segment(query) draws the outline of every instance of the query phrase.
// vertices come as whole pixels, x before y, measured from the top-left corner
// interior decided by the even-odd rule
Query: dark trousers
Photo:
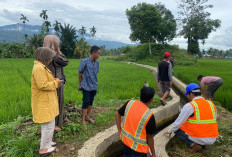
[[[124,144],[123,145],[124,156],[122,157],[147,157],[147,154],[137,152],[128,147]]]
[[[189,139],[189,137],[183,130],[179,129],[178,129],[175,133],[176,136],[180,139],[188,144],[190,148],[195,144],[194,142]]]

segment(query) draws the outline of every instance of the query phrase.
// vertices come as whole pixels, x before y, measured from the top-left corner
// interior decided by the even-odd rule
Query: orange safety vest
[[[133,100],[129,101],[126,107],[124,117],[121,134],[120,137],[123,143],[127,146],[133,150],[137,152],[144,153],[148,153],[149,149],[147,142],[146,126],[150,118],[153,114],[145,104],[140,101],[134,100],[136,101]]]
[[[205,100],[204,98],[199,98],[201,99],[197,99],[189,103],[194,107],[194,115],[193,117],[189,117],[187,121],[180,127],[180,129],[187,133],[190,136],[200,138],[206,138],[217,137],[219,136],[217,123],[216,120],[216,108],[214,104],[210,101]]]

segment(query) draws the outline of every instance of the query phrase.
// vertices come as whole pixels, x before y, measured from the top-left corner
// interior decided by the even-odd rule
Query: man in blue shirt
[[[78,72],[79,84],[79,90],[82,90],[83,95],[82,112],[82,120],[83,126],[85,130],[87,129],[85,121],[89,121],[90,123],[95,124],[94,120],[90,117],[91,112],[94,99],[95,96],[97,91],[98,85],[97,74],[99,71],[99,62],[96,60],[99,58],[100,54],[100,48],[97,46],[92,46],[90,51],[91,53],[90,57],[88,57],[82,60],[80,64],[78,69],[79,73]],[[87,117],[86,115],[87,112]]]

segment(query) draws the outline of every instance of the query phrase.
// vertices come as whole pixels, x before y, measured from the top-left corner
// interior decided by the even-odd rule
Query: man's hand
[[[163,133],[163,136],[167,136],[170,137],[171,135],[171,133],[167,132]]]
[[[172,81],[170,81],[170,86],[172,86]]]
[[[81,86],[79,83],[78,90],[81,91],[82,91]]]

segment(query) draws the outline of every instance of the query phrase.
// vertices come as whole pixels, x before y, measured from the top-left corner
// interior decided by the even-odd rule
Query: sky
[[[47,10],[48,19],[52,24],[56,20],[60,22],[73,25],[77,30],[84,26],[86,27],[88,32],[91,27],[95,26],[97,30],[96,37],[97,38],[104,40],[118,41],[130,44],[133,43],[129,38],[131,32],[125,12],[126,10],[139,3],[144,2],[152,4],[160,2],[165,5],[165,7],[172,11],[173,15],[177,18],[178,14],[177,2],[180,0],[64,0],[19,0],[0,0],[0,26],[18,23],[20,23],[20,14],[23,13],[29,20],[29,25],[41,25],[43,21],[39,16],[42,10]],[[201,48],[207,49],[210,47],[226,50],[232,48],[232,8],[231,10],[232,0],[209,0],[208,4],[215,6],[211,9],[206,10],[211,13],[211,19],[220,19],[222,23],[220,28],[215,32],[211,33],[204,46],[201,45]],[[177,36],[170,44],[176,44],[183,48],[187,49],[186,39]]]

